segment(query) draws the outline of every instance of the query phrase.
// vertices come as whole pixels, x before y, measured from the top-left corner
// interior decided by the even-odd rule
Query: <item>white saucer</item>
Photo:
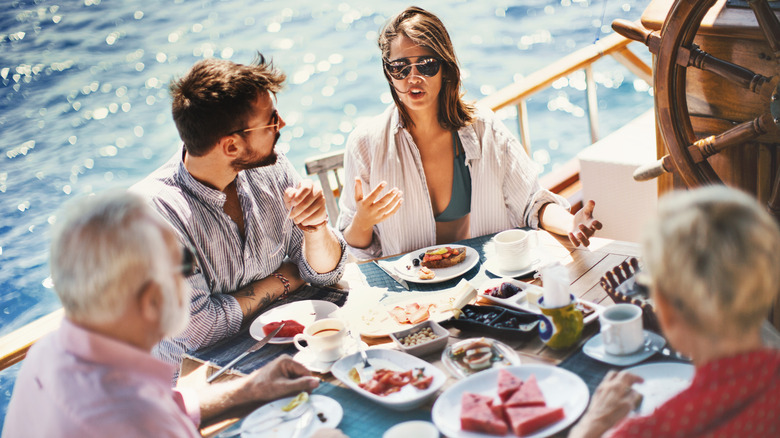
[[[629,366],[640,362],[652,356],[657,351],[651,347],[663,348],[666,343],[665,339],[661,336],[650,331],[644,329],[645,339],[650,341],[650,346],[644,346],[636,352],[628,355],[615,355],[607,353],[604,349],[603,340],[600,332],[587,341],[583,348],[583,352],[590,357],[605,363],[618,366]]]
[[[348,338],[345,342],[344,348],[341,356],[335,360],[328,362],[317,360],[314,353],[310,350],[308,348],[300,351],[294,355],[293,359],[303,365],[312,372],[323,374],[329,372],[333,364],[340,359],[351,354],[358,352],[358,342],[362,344],[365,349],[369,347],[364,341],[359,341],[353,338]]]
[[[511,277],[513,278],[526,276],[536,271],[540,265],[540,258],[534,261],[525,268],[518,270],[505,270],[500,267],[496,258],[488,258],[484,265],[486,270],[495,275],[502,277]]]

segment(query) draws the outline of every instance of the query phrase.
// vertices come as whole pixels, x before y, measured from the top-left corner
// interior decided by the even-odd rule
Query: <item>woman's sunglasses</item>
[[[401,80],[405,78],[410,74],[412,67],[416,67],[418,72],[425,77],[432,77],[439,73],[442,60],[438,58],[430,56],[431,57],[418,57],[418,62],[412,63],[409,58],[401,58],[390,61],[385,61],[384,64],[385,69],[390,76],[397,80]]]

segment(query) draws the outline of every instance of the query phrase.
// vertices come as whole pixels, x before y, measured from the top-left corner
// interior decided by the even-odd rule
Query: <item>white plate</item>
[[[446,347],[442,354],[441,359],[448,371],[455,377],[459,379],[473,374],[491,369],[514,365],[520,365],[521,361],[516,352],[506,345],[496,340],[488,338],[469,338]],[[503,356],[503,360],[492,362],[491,367],[483,370],[473,370],[465,367],[454,360],[450,356],[452,350],[479,340],[483,340],[493,344],[494,348]]]
[[[384,396],[378,396],[359,387],[349,376],[349,371],[354,368],[362,369],[362,361],[359,352],[338,360],[331,369],[332,374],[344,384],[364,397],[388,408],[401,411],[413,409],[433,397],[446,381],[448,377],[443,372],[427,362],[414,356],[399,351],[384,349],[367,349],[366,353],[371,364],[376,369],[386,368],[396,371],[404,371],[416,368],[423,368],[426,376],[433,375],[432,384],[426,390],[420,390],[409,384],[403,387],[400,391]]]
[[[313,372],[324,374],[329,372],[331,368],[336,361],[325,362],[317,359],[316,355],[309,349],[308,348],[298,351],[293,357],[294,360],[304,365],[308,369]],[[358,341],[362,344],[363,348],[368,348],[368,346],[365,342],[357,340],[349,336],[345,341],[344,349],[341,357],[352,354],[358,351]]]
[[[658,407],[690,386],[695,370],[694,365],[672,362],[661,362],[642,365],[626,369],[627,372],[640,376],[644,379],[643,383],[636,384],[632,387],[643,396],[642,403],[636,413],[642,416],[650,415]]]
[[[286,304],[270,310],[257,317],[250,326],[250,335],[254,338],[259,340],[264,337],[263,327],[267,324],[274,322],[285,320],[294,320],[301,324],[305,327],[317,320],[335,316],[334,313],[338,311],[339,307],[335,304],[331,302],[318,300],[303,300]],[[268,342],[272,344],[277,344],[292,343],[293,337],[274,337]]]
[[[278,424],[270,428],[266,426],[269,422],[265,421],[254,422],[248,429],[244,429],[244,423],[249,424],[255,419],[261,420],[261,418],[273,414],[282,413],[281,408],[287,405],[294,397],[287,397],[267,404],[254,411],[244,419],[241,428],[241,437],[262,438],[288,438],[293,435],[297,419]],[[307,431],[312,432],[320,428],[336,428],[343,417],[343,409],[337,401],[329,397],[321,395],[311,395],[310,400],[315,410],[315,414],[321,413],[326,422],[320,420],[318,415],[314,417]]]
[[[603,337],[600,332],[587,341],[583,347],[583,352],[590,357],[605,363],[620,366],[627,366],[636,364],[652,356],[657,350],[652,348],[653,346],[659,349],[664,347],[666,343],[665,339],[661,336],[645,329],[644,334],[645,342],[649,341],[650,344],[641,348],[636,352],[628,355],[614,355],[606,352],[604,348]]]
[[[476,265],[479,261],[479,253],[474,249],[464,245],[436,245],[417,250],[409,253],[395,261],[389,262],[393,268],[401,278],[407,281],[419,283],[437,283],[449,280],[463,275]],[[419,268],[413,265],[412,260],[428,250],[445,247],[443,246],[458,247],[462,247],[466,248],[466,256],[463,262],[451,267],[432,269],[435,274],[435,278],[428,280],[419,279],[418,274]]]
[[[531,364],[502,368],[524,380],[534,374],[549,407],[563,407],[565,418],[532,434],[523,436],[525,438],[536,438],[547,437],[564,429],[576,421],[588,405],[589,399],[589,390],[582,379],[569,371],[549,365]],[[464,391],[493,397],[497,400],[497,378],[499,369],[491,369],[473,375],[455,384],[440,395],[433,406],[432,419],[442,434],[452,438],[490,438],[496,436],[485,434],[460,430],[461,397]],[[515,436],[510,430],[506,436],[511,437]]]
[[[541,311],[536,303],[530,303],[526,298],[526,291],[533,289],[538,291],[542,289],[541,287],[517,280],[513,278],[503,277],[488,280],[482,283],[478,291],[478,297],[484,298],[499,305],[523,311],[537,314],[541,314]],[[498,286],[505,282],[512,283],[522,290],[510,298],[503,298],[493,297],[483,292],[486,290]],[[598,319],[600,312],[605,308],[598,304],[584,300],[578,299],[579,303],[594,310],[591,314],[585,317],[583,321],[586,325]]]
[[[507,270],[503,269],[499,266],[498,261],[495,257],[487,258],[485,265],[485,269],[492,274],[504,277],[524,277],[538,270],[540,263],[540,259],[537,259],[524,269],[516,270]]]

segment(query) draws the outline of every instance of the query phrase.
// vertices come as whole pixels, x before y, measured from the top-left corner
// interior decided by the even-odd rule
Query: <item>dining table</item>
[[[480,261],[460,277],[434,284],[409,282],[407,290],[374,263],[353,260],[347,263],[343,277],[337,285],[329,288],[308,287],[301,291],[298,299],[317,299],[330,301],[351,311],[359,311],[361,307],[374,306],[386,299],[392,301],[411,293],[429,293],[455,287],[462,278],[478,290],[482,284],[496,277],[485,266],[491,248],[493,234],[464,240],[451,245],[465,245],[477,251]],[[568,272],[571,295],[605,307],[615,304],[600,283],[604,274],[626,261],[640,256],[640,247],[636,243],[593,237],[588,247],[572,245],[567,238],[539,230],[536,250],[544,264],[559,262]],[[326,395],[340,402],[344,412],[339,428],[349,437],[380,437],[392,425],[409,420],[431,421],[432,401],[412,410],[403,412],[390,411],[360,396],[329,374],[316,374],[323,383],[312,393]],[[585,325],[579,342],[567,349],[551,349],[537,336],[519,338],[511,335],[490,336],[515,350],[522,364],[544,364],[563,368],[579,376],[586,384],[591,396],[606,373],[620,367],[599,362],[584,354],[581,346],[599,331],[599,323]],[[203,386],[208,376],[255,343],[246,326],[241,332],[212,346],[185,354],[178,384],[185,387]],[[225,380],[249,373],[283,354],[293,355],[298,351],[290,344],[269,344],[217,380]],[[238,422],[259,406],[245,406],[204,422],[199,431],[206,437],[216,436],[228,429],[238,431]],[[445,320],[440,323],[449,331],[448,345],[469,338],[485,336],[478,331],[456,328]],[[397,348],[388,336],[361,336],[370,348]],[[440,350],[420,358],[445,371]],[[542,280],[532,272],[519,280],[539,285]],[[440,391],[444,391],[460,380],[448,372],[448,379]],[[656,354],[647,361],[682,360]],[[477,294],[474,304],[493,304]],[[565,436],[567,429],[553,436]],[[385,258],[392,261],[403,255]]]

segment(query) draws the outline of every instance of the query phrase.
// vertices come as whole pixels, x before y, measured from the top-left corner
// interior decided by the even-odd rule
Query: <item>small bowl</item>
[[[449,331],[437,323],[429,320],[408,329],[390,334],[391,338],[401,351],[416,356],[421,356],[442,350],[448,344]],[[420,331],[426,327],[430,327],[436,338],[411,346],[405,346],[400,340],[409,335]]]

